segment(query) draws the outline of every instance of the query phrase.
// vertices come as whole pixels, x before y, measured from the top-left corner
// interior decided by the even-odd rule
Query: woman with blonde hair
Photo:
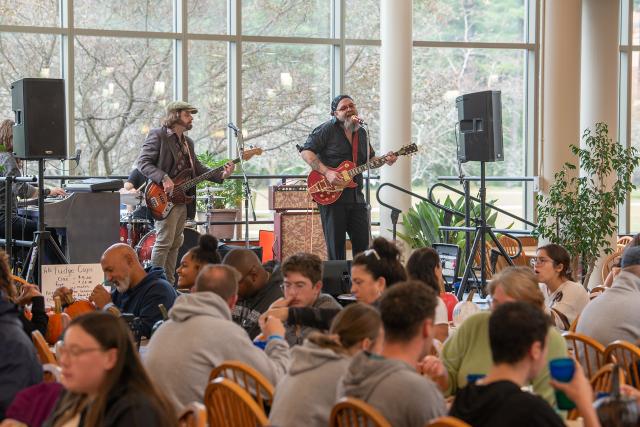
[[[378,310],[371,306],[363,303],[356,303],[348,306],[335,316],[328,335],[317,332],[311,333],[302,346],[296,346],[291,351],[292,359],[289,373],[276,385],[275,396],[269,418],[271,424],[283,427],[304,425],[308,427],[328,425],[331,409],[336,400],[336,388],[339,380],[346,372],[352,356],[362,350],[377,354],[381,351],[382,335],[382,323]]]
[[[455,394],[457,390],[466,386],[468,377],[482,376],[487,374],[492,365],[492,358],[489,339],[489,319],[491,314],[488,310],[470,316],[445,343],[441,355],[443,366],[432,356],[428,356],[423,367],[423,372],[428,372],[432,378],[438,382],[448,395]],[[508,267],[493,277],[489,287],[492,309],[505,302],[522,301],[544,310],[544,297],[540,291],[536,277],[529,267]],[[557,358],[568,357],[567,348],[564,340],[556,328],[550,325],[547,337],[547,361]],[[549,382],[550,376],[547,363],[532,381],[533,391],[552,404],[555,403],[554,391]]]

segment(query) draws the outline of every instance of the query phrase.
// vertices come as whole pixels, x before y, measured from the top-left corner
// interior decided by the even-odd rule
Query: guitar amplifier
[[[269,187],[269,209],[277,211],[290,210],[308,210],[316,208],[317,204],[313,200],[307,190],[307,185],[278,185]]]
[[[274,252],[277,260],[282,261],[291,255],[300,252],[306,252],[316,254],[323,260],[327,260],[327,251],[321,222],[320,215],[317,211],[308,211],[304,212],[276,212],[274,215],[274,225],[275,237]]]

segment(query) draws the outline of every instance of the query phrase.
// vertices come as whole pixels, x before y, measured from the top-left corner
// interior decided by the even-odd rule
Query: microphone
[[[82,151],[79,147],[77,150],[76,148],[76,154],[73,160],[75,160],[75,161],[77,165],[79,164],[80,156]]]
[[[241,131],[231,122],[227,125],[229,129],[235,130],[233,131],[237,134]]]
[[[353,117],[352,115],[352,120],[356,121],[357,122],[361,125],[366,126],[367,124],[362,118],[356,115],[354,115]]]

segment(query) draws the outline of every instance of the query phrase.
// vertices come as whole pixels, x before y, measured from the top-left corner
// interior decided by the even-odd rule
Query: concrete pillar
[[[413,1],[381,0],[381,8],[380,99],[381,133],[380,132],[381,147],[378,154],[384,154],[392,150],[396,151],[402,146],[411,142],[412,90],[412,15]],[[380,169],[381,183],[388,182],[411,190],[411,176],[410,157],[402,157],[392,166],[384,166]],[[409,196],[387,187],[382,192],[381,199],[405,213],[412,204]],[[380,234],[390,238],[392,226],[389,209],[380,207]],[[372,192],[372,199],[376,196]]]
[[[595,123],[604,122],[608,125],[609,135],[614,143],[618,140],[618,97],[619,75],[619,1],[582,0],[582,41],[581,80],[580,127],[582,133],[587,128],[594,128]],[[589,288],[602,283],[601,262],[599,262],[590,279]],[[615,250],[617,232],[609,238]],[[615,178],[611,177],[607,187],[613,187]]]

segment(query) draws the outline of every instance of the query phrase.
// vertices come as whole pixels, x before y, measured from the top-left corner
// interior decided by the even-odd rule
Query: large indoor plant
[[[578,166],[568,162],[554,176],[554,181],[549,188],[547,194],[536,195],[537,204],[538,226],[535,231],[539,236],[552,242],[564,246],[572,256],[572,270],[577,273],[582,265],[587,268],[582,277],[583,285],[587,285],[598,258],[602,252],[611,253],[610,238],[617,234],[617,213],[618,207],[635,187],[631,181],[633,171],[640,162],[637,151],[634,147],[625,148],[610,139],[606,123],[596,123],[594,130],[586,129],[582,137],[584,149],[570,144],[572,153],[578,157]],[[576,176],[576,171],[579,165],[580,176]]]
[[[198,193],[197,208],[198,216],[200,221],[206,221],[207,206],[210,201],[206,199],[207,193],[205,188],[216,188],[217,190],[211,192],[213,209],[211,212],[211,221],[234,221],[239,219],[239,215],[243,195],[242,180],[236,179],[226,179],[222,184],[218,184],[208,181],[201,182],[197,185]],[[230,160],[217,158],[213,153],[207,151],[196,156],[202,164],[210,168],[217,168],[222,166]],[[233,231],[235,227],[233,224],[213,225],[213,231],[209,232],[217,237],[224,239],[233,237]]]

